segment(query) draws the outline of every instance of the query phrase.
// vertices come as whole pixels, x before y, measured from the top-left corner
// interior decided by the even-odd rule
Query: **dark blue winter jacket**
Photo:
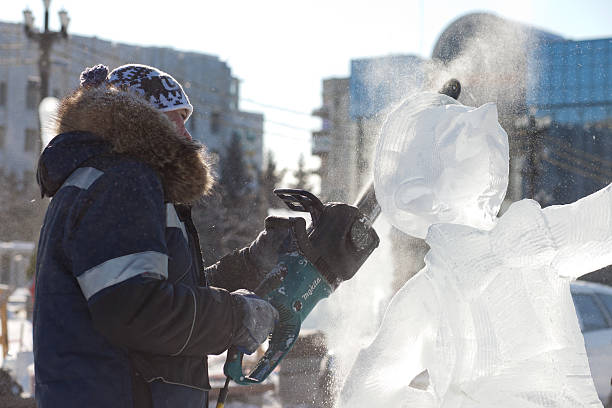
[[[81,89],[61,102],[58,123],[59,134],[42,153],[37,174],[43,195],[52,196],[41,232],[37,259],[34,322],[35,392],[39,407],[158,407],[162,400],[177,401],[189,394],[187,407],[199,406],[204,390],[209,390],[206,355],[222,352],[228,348],[243,316],[228,290],[207,286],[196,232],[186,203],[193,202],[208,188],[210,178],[197,144],[179,137],[170,121],[145,102],[125,93],[107,89]],[[224,260],[236,277],[244,263],[239,253]],[[224,285],[231,290],[244,285],[234,283]],[[151,385],[161,383],[166,387],[156,389]]]

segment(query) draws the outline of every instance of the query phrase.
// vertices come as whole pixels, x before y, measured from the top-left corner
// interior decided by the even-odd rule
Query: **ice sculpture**
[[[494,104],[477,109],[445,104],[446,100],[426,95],[406,102],[390,115],[379,140],[374,164],[377,196],[381,195],[383,211],[396,227],[411,235],[418,235],[428,226],[426,240],[431,248],[426,257],[426,266],[393,297],[374,341],[360,352],[344,385],[339,402],[342,408],[397,407],[490,408],[601,407],[591,377],[583,341],[569,289],[570,281],[581,275],[612,263],[612,190],[610,186],[572,204],[541,209],[537,201],[525,200],[514,203],[503,216],[494,222],[494,217],[506,188],[508,164],[507,141],[498,139],[500,133]],[[428,387],[415,387],[412,380],[426,369],[429,376]],[[431,141],[448,140],[455,145],[455,154],[447,154],[454,146]],[[470,131],[483,133],[465,144]],[[420,107],[421,115],[410,108]],[[481,210],[480,216],[475,216],[476,207]]]
[[[456,223],[487,229],[491,228],[504,197],[508,181],[508,139],[505,132],[498,123],[496,105],[491,103],[476,109],[462,105],[452,98],[445,95],[434,93],[421,93],[401,104],[386,120],[376,147],[374,180],[377,199],[384,213],[396,227],[417,237],[424,238],[430,225],[437,223]]]

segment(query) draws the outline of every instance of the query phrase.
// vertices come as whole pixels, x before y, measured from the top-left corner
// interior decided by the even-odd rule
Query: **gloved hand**
[[[243,315],[242,327],[240,327],[234,335],[233,344],[240,351],[246,354],[251,354],[266,340],[268,336],[273,330],[275,325],[279,318],[277,310],[268,302],[256,296],[254,293],[244,289],[240,289],[231,293],[232,299]]]
[[[256,271],[258,281],[261,282],[268,272],[272,270],[277,264],[283,243],[289,238],[294,224],[300,223],[305,227],[305,222],[303,218],[289,218],[268,216],[265,220],[265,228],[251,244],[248,248],[247,257],[248,260]]]
[[[268,272],[276,266],[283,243],[290,236],[292,228],[298,223],[304,229],[305,221],[301,218],[268,217],[265,221],[265,228],[249,246],[225,256],[217,263],[206,268],[202,283],[227,289],[231,291],[243,288],[253,290],[257,288],[264,279]]]

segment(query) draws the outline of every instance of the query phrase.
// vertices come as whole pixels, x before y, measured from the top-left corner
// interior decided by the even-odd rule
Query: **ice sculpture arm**
[[[340,397],[339,408],[386,406],[394,406],[397,401],[409,401],[415,404],[402,406],[433,407],[434,394],[432,390],[423,391],[409,386],[410,381],[422,371],[435,365],[437,354],[433,347],[443,315],[434,284],[422,269],[418,274],[409,280],[392,299],[376,337],[368,347],[361,350],[345,382]],[[398,327],[410,329],[405,332],[398,333]]]
[[[557,253],[553,259],[552,266],[561,276],[573,279],[590,272],[612,264],[612,183],[604,188],[571,204],[565,205],[552,206],[544,209],[543,214],[550,230],[551,236],[557,249]]]

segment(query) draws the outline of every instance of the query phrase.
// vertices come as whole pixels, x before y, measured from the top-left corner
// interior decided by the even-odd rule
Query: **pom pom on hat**
[[[80,74],[80,85],[83,87],[96,87],[100,85],[105,81],[109,71],[108,67],[101,64],[99,64],[91,68],[87,68]]]
[[[118,88],[136,93],[142,96],[152,104],[159,110],[163,112],[171,111],[179,109],[187,109],[188,113],[185,122],[193,112],[193,107],[182,87],[172,76],[154,67],[138,64],[128,64],[115,68],[109,75],[108,82]]]

